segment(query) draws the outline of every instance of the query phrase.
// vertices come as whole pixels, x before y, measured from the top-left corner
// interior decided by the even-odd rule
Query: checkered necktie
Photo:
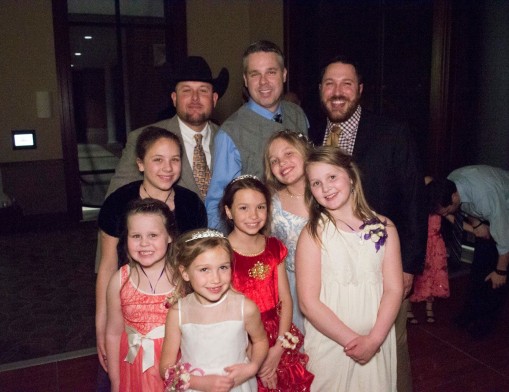
[[[282,123],[282,114],[280,113],[278,113],[273,116],[273,121],[280,123]]]
[[[338,147],[340,138],[341,137],[342,129],[339,125],[335,124],[330,130],[328,138],[325,143],[325,145],[329,145],[331,146]]]
[[[198,132],[194,137],[196,144],[194,149],[193,158],[193,174],[197,185],[201,195],[202,199],[206,196],[211,177],[209,167],[208,169],[205,153],[203,149],[202,143],[203,135]]]

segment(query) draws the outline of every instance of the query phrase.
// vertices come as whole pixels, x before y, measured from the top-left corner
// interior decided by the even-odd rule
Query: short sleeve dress
[[[278,195],[274,194],[272,198],[272,234],[283,242],[288,249],[288,253],[285,262],[293,303],[293,316],[292,320],[296,327],[304,333],[304,317],[299,307],[296,289],[295,266],[295,254],[297,242],[302,229],[308,221],[306,218],[296,215],[284,210]]]
[[[280,317],[278,311],[279,298],[278,293],[278,266],[284,261],[287,254],[287,249],[281,241],[274,237],[267,237],[265,249],[261,253],[254,255],[243,255],[235,251],[234,256],[232,284],[234,288],[241,292],[256,303],[261,313],[262,320],[269,342],[269,347],[279,343],[277,339],[279,331],[279,323]],[[299,338],[299,342],[294,350],[285,350],[282,356],[277,370],[278,376],[278,386],[277,391],[292,392],[298,392],[309,391],[314,376],[305,369],[309,357],[299,351],[304,341],[304,335],[292,324],[290,329],[291,333]],[[258,391],[268,391],[258,378]]]
[[[165,329],[165,321],[168,310],[166,306],[167,299],[171,292],[160,294],[146,293],[138,289],[130,277],[130,265],[123,265],[121,269],[121,290],[120,294],[122,311],[124,319],[125,329],[122,333],[120,344],[120,391],[162,391],[164,387],[163,380],[159,373],[159,365]],[[151,365],[143,370],[143,361]]]
[[[249,362],[246,352],[248,345],[248,338],[244,322],[244,296],[231,290],[218,302],[207,305],[201,304],[193,293],[188,295],[179,301],[179,322],[182,335],[181,346],[182,362],[191,364],[193,368],[201,369],[205,375],[215,374],[224,375],[224,368],[234,364]],[[233,392],[253,392],[257,391],[256,377],[253,377],[242,384],[232,389]]]
[[[375,324],[383,291],[382,262],[385,250],[384,245],[377,251],[372,241],[361,240],[359,232],[347,232],[337,229],[334,224],[327,220],[324,227],[321,239],[323,245],[321,253],[321,281],[320,300],[326,305],[350,328],[360,334],[367,335]],[[343,347],[321,333],[306,319],[306,337],[304,348],[309,357],[308,369],[316,375],[311,391],[346,391],[351,392],[396,391],[396,347],[394,325],[391,329],[380,349],[367,364],[361,365],[346,355]]]

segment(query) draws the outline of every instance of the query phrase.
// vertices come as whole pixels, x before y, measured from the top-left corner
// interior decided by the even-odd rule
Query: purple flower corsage
[[[379,218],[376,217],[366,221],[360,226],[361,234],[363,240],[371,240],[375,245],[376,252],[378,252],[385,243],[388,236],[387,234],[386,227],[387,221],[382,222]]]

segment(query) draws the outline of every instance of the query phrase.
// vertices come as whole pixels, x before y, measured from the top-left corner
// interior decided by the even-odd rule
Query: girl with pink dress
[[[410,298],[410,302],[419,302],[426,301],[426,323],[435,323],[435,318],[433,310],[433,303],[435,298],[445,298],[449,297],[449,286],[447,264],[447,253],[446,246],[441,231],[441,224],[442,216],[434,213],[430,213],[428,219],[428,230],[426,256],[424,269],[422,274],[414,277],[413,292]],[[418,321],[410,308],[407,315],[408,324],[418,324]],[[425,176],[425,184],[427,185],[432,181],[432,177]]]
[[[108,361],[108,371],[112,391],[162,391],[164,387],[163,380],[159,374],[159,362],[165,330],[164,326],[170,299],[174,290],[172,282],[173,272],[169,262],[169,254],[170,244],[175,236],[175,223],[173,215],[166,204],[158,200],[148,198],[135,201],[130,205],[126,215],[126,231],[123,235],[124,251],[129,260],[129,264],[122,266],[111,278],[107,291],[106,349]]]
[[[428,220],[428,231],[426,255],[424,270],[422,274],[415,276],[414,280],[413,293],[410,298],[410,302],[419,302],[426,301],[426,322],[431,323],[435,323],[435,318],[433,310],[433,303],[435,298],[445,298],[449,297],[449,286],[447,264],[447,254],[446,247],[441,232],[441,223],[442,217],[437,214],[430,214]],[[416,324],[419,323],[410,309],[407,319],[410,324]]]

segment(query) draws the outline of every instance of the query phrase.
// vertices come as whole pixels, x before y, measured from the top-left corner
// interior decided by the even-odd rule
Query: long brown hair
[[[347,173],[352,182],[353,191],[352,198],[353,213],[358,218],[364,221],[377,217],[367,202],[363,192],[359,169],[353,161],[351,156],[343,152],[340,148],[331,146],[321,146],[314,149],[309,155],[305,167],[307,176],[307,168],[314,163],[324,163],[344,169]],[[329,220],[335,224],[335,220],[327,209],[318,203],[311,193],[309,179],[306,183],[305,199],[309,210],[309,219],[307,228],[313,238],[319,240],[318,231],[318,226],[324,223],[323,215],[325,215]]]
[[[226,214],[225,205],[231,210],[234,200],[235,194],[242,189],[248,189],[256,191],[262,194],[265,199],[267,207],[267,218],[264,226],[261,230],[260,233],[264,235],[269,235],[270,231],[271,203],[271,195],[269,190],[266,185],[255,176],[247,175],[242,175],[232,180],[227,186],[224,191],[224,193],[219,205],[222,219],[227,223],[230,230],[233,230],[234,225],[232,220],[228,219]]]

